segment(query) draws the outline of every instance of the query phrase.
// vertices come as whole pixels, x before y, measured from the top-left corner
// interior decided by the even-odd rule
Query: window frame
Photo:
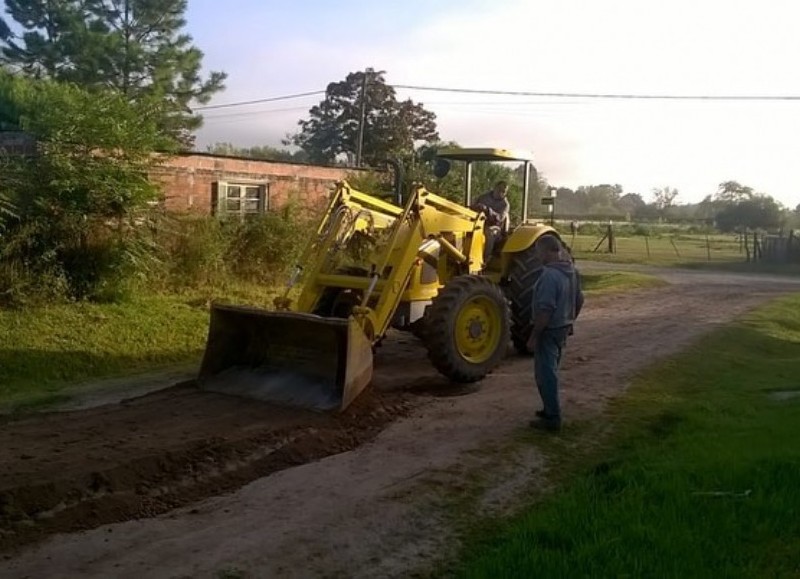
[[[223,180],[215,181],[213,185],[213,214],[220,218],[229,218],[235,216],[242,220],[253,215],[262,215],[270,211],[269,181],[259,180],[235,179],[237,180]],[[252,202],[255,198],[247,196],[249,190],[258,189],[257,207],[256,211],[247,211],[248,201]],[[239,196],[233,197],[229,194],[232,188],[240,188]],[[231,201],[238,201],[239,208],[231,208]]]

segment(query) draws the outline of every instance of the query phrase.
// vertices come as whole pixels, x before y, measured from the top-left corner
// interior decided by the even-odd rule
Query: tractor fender
[[[502,248],[502,254],[511,254],[523,251],[531,247],[543,234],[550,234],[554,235],[560,239],[558,232],[551,226],[542,224],[523,224],[516,228],[507,238]]]

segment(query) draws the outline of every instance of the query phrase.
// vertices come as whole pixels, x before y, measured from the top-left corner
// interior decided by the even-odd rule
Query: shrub
[[[198,285],[215,285],[227,275],[226,262],[225,258],[228,244],[222,222],[217,219],[205,216],[161,215],[155,225],[155,238],[162,265],[157,276],[151,278],[151,285],[158,289],[177,288],[181,289]]]
[[[5,121],[33,136],[38,144],[35,156],[7,156],[2,159],[3,176],[0,180],[0,193],[4,198],[0,213],[4,220],[4,247],[0,256],[12,271],[26,270],[21,278],[6,274],[16,288],[20,279],[41,277],[43,286],[53,277],[64,280],[63,297],[70,299],[116,299],[123,296],[151,259],[146,254],[152,247],[138,224],[150,201],[157,199],[159,189],[148,180],[149,169],[157,162],[152,151],[173,148],[174,142],[163,134],[158,125],[161,104],[144,98],[133,103],[114,91],[87,91],[74,85],[16,77],[0,71],[0,108],[6,115]],[[8,203],[13,206],[14,216],[9,218]]]
[[[248,219],[232,232],[227,256],[233,274],[245,280],[268,283],[274,283],[282,279],[296,263],[312,230],[313,225],[308,216],[303,216],[296,206],[290,205],[278,212],[266,214]]]

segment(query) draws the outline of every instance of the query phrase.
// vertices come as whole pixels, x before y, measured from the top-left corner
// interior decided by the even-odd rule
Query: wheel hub
[[[500,313],[493,301],[485,296],[478,296],[474,297],[462,305],[456,321],[456,346],[461,356],[472,363],[481,363],[491,358],[499,344],[499,328],[501,324]]]
[[[473,318],[469,323],[468,330],[469,337],[474,341],[478,340],[484,332],[484,323],[481,319],[477,318]]]

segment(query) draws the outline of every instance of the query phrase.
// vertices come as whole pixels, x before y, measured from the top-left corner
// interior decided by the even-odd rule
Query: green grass
[[[611,405],[606,422],[580,425],[561,437],[550,439],[547,452],[556,463],[558,491],[534,503],[513,519],[473,521],[460,562],[451,576],[476,577],[800,577],[800,396],[779,402],[773,395],[778,391],[800,392],[800,295],[773,302],[734,326],[716,332],[685,353],[642,374],[625,396]],[[614,424],[613,434],[603,436],[606,424]]]
[[[615,272],[591,273],[581,273],[583,288],[587,293],[596,295],[631,290],[657,287],[667,285],[667,282],[655,276],[632,272]]]
[[[769,275],[794,276],[800,275],[800,263],[772,263],[760,262],[756,263],[738,262],[696,262],[683,264],[687,268],[702,270],[706,269],[718,271],[724,271],[734,273],[739,273]]]
[[[175,364],[199,363],[207,334],[209,317],[207,299],[224,295],[228,302],[268,306],[276,292],[272,289],[240,284],[214,290],[193,290],[183,295],[141,297],[129,302],[117,304],[62,304],[18,311],[0,311],[0,407],[31,409],[69,398],[71,389],[87,381],[136,374]],[[585,276],[587,291],[604,292],[651,286],[659,281],[655,278],[639,274],[610,272]]]
[[[179,363],[199,362],[207,335],[209,316],[206,302],[214,296],[225,295],[228,301],[252,304],[266,303],[274,292],[257,287],[238,285],[213,291],[194,290],[183,295],[139,297],[129,302],[110,304],[83,303],[54,305],[22,310],[0,310],[0,405],[7,407],[34,407],[69,397],[70,387],[90,380],[140,373]]]

